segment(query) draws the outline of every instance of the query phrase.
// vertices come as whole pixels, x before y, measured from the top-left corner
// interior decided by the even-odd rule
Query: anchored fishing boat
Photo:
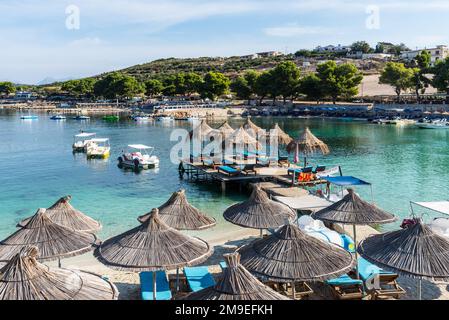
[[[81,133],[74,136],[74,142],[72,146],[73,151],[76,152],[85,152],[87,151],[87,147],[91,140],[97,134],[93,133]]]
[[[23,120],[37,120],[38,118],[38,116],[32,115],[25,115],[20,117],[22,121]]]
[[[416,123],[416,124],[419,128],[426,129],[447,129],[449,128],[449,124],[446,119],[436,119],[438,120],[427,121],[429,122]]]
[[[49,118],[52,120],[66,120],[66,116],[60,115],[55,115]]]
[[[131,168],[136,170],[145,169],[155,168],[159,167],[159,158],[151,154],[154,152],[154,147],[144,145],[140,144],[134,144],[132,145],[128,145],[128,150],[121,155],[118,159],[118,163],[119,167]]]
[[[88,116],[79,115],[72,118],[75,120],[90,120],[90,117]]]
[[[110,154],[110,148],[109,139],[107,138],[93,138],[95,139],[91,139],[87,145],[87,149],[86,153],[88,158],[108,158]]]

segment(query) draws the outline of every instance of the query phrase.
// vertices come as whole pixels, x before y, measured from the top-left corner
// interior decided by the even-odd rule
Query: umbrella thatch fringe
[[[216,226],[216,220],[205,215],[196,208],[191,205],[188,201],[185,194],[185,190],[180,190],[180,191],[173,193],[168,201],[158,208],[159,210],[159,218],[169,226],[178,230],[203,230]],[[151,212],[138,218],[139,222],[143,223],[148,220],[152,213]]]
[[[73,207],[69,202],[71,199],[71,195],[64,197],[60,198],[57,202],[47,209],[46,214],[53,222],[68,228],[79,231],[92,233],[97,232],[101,230],[102,226],[99,222],[91,218]],[[18,227],[23,227],[29,222],[32,217],[29,217],[19,222]]]
[[[221,125],[217,128],[217,129],[225,139],[232,134],[235,130],[229,125],[227,121],[226,121]]]
[[[275,137],[280,145],[287,145],[293,141],[293,139],[279,127],[278,123],[276,123],[273,128],[274,129],[270,130],[270,141],[272,137]]]
[[[257,140],[256,138],[252,136],[242,127],[238,128],[240,129],[235,130],[232,134],[227,137],[226,142],[228,144],[233,143],[231,144],[242,145],[247,145],[255,147],[257,149],[261,147],[261,145]]]
[[[242,265],[251,272],[267,280],[278,282],[307,281],[321,281],[336,278],[352,270],[355,265],[355,260],[352,254],[340,247],[320,240],[308,235],[302,231],[296,226],[291,224],[287,224],[268,237],[257,240],[243,247],[238,250],[241,255]]]
[[[35,245],[40,251],[39,261],[50,261],[82,254],[89,251],[93,250],[93,246],[98,242],[97,237],[93,234],[76,231],[59,225],[53,222],[47,217],[45,209],[40,209],[32,218],[24,228],[18,230],[7,238],[0,242],[0,261],[7,261],[17,254],[23,248],[30,245]]]
[[[223,212],[224,219],[236,225],[249,228],[259,229],[276,228],[285,224],[286,219],[292,220],[296,218],[296,213],[289,207],[281,203],[269,199],[266,193],[258,186],[254,187],[254,188],[250,198],[246,201],[231,206]]]
[[[369,237],[362,241],[358,247],[358,251],[365,259],[378,266],[403,276],[434,281],[449,281],[449,240],[446,238],[437,234],[428,226],[417,220],[415,225],[412,225],[407,228]]]
[[[194,125],[194,129],[189,132],[188,138],[192,139],[197,134],[200,139],[204,139],[208,137],[212,134],[218,133],[218,131],[212,128],[207,124],[206,120],[201,120],[200,124],[198,125]]]
[[[320,152],[325,155],[330,153],[329,147],[322,141],[312,134],[312,133],[308,127],[307,127],[297,140],[291,141],[287,146],[287,150],[289,153],[298,151],[306,155],[310,155],[315,153]]]
[[[313,218],[334,223],[361,225],[372,224],[381,224],[390,223],[396,221],[395,216],[379,208],[373,204],[367,202],[360,198],[352,189],[348,189],[348,194],[341,200],[331,205],[312,214]]]
[[[267,136],[266,135],[266,130],[263,129],[258,126],[251,121],[250,118],[247,118],[247,119],[244,125],[243,124],[243,129],[251,136],[254,138]]]
[[[225,255],[228,267],[224,269],[222,277],[218,281],[216,285],[188,295],[185,299],[188,300],[289,300],[287,297],[276,292],[262,283],[243,267],[240,263],[240,255],[236,253]]]
[[[99,275],[88,272],[57,268],[50,268],[37,262],[38,250],[35,246],[22,248],[20,252],[11,259],[0,271],[0,300],[110,300],[118,298],[118,291],[114,284],[106,280],[102,279]]]
[[[161,221],[157,209],[153,209],[151,216],[146,222],[124,233],[111,238],[105,241],[95,250],[94,255],[99,261],[113,269],[124,271],[147,271],[168,270],[198,264],[203,262],[212,255],[213,250],[208,243],[200,239],[185,235]]]

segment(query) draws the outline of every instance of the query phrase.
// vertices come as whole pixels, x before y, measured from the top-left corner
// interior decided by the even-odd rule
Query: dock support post
[[[221,187],[223,196],[225,195],[226,191],[226,182],[224,181],[221,182]]]

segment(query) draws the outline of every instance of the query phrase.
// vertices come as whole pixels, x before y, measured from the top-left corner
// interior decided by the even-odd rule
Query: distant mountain
[[[60,82],[64,82],[66,81],[76,79],[72,77],[61,78],[57,79],[52,77],[47,77],[37,83],[37,85],[46,85],[55,83]]]

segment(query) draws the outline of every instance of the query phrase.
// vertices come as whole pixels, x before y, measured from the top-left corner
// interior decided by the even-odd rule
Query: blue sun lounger
[[[398,298],[405,293],[405,290],[399,286],[397,282],[398,274],[392,272],[386,271],[361,257],[358,257],[358,272],[360,277],[364,282],[367,291],[370,291],[374,300],[379,296],[390,296]]]
[[[156,300],[172,300],[172,294],[170,290],[169,283],[165,271],[156,271]],[[153,272],[142,272],[139,274],[141,286],[141,296],[142,300],[153,300]]]
[[[219,166],[218,168],[218,172],[222,172],[231,176],[232,175],[237,175],[241,172],[240,171],[236,169],[229,166]]]
[[[226,262],[222,261],[220,261],[219,264],[221,268],[222,271],[227,268],[227,266]]]
[[[190,288],[194,293],[201,290],[215,285],[215,281],[213,277],[209,272],[208,268],[204,266],[200,267],[184,267],[184,273],[186,277],[187,282]]]
[[[326,281],[326,284],[330,286],[333,290],[334,295],[339,299],[344,300],[357,300],[361,299],[365,296],[364,287],[364,282],[359,279],[352,279],[349,275],[345,274],[337,278]]]

